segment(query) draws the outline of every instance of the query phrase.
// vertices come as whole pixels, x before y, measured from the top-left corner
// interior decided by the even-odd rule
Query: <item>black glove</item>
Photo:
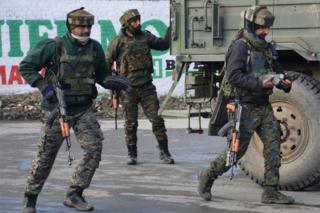
[[[131,90],[131,84],[127,79],[122,76],[107,76],[103,81],[102,86],[106,89],[116,90],[118,91],[123,90],[127,90],[127,91]]]
[[[41,89],[41,93],[43,97],[43,99],[47,100],[48,102],[53,103],[57,102],[57,96],[56,98],[54,87],[51,85],[47,85],[45,86]]]
[[[289,73],[284,73],[284,78],[279,82],[279,86],[278,84],[277,87],[278,89],[282,89],[284,92],[289,93],[291,90],[292,85],[293,81],[294,81],[299,78],[300,75],[298,73],[292,72],[287,72]],[[291,83],[286,82],[286,79],[288,79]]]

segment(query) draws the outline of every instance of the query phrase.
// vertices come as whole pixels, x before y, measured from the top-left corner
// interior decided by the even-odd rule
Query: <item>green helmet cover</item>
[[[273,25],[275,18],[275,16],[266,8],[268,7],[257,6],[253,6],[245,10],[245,19],[258,25],[265,27],[270,27]]]
[[[119,20],[122,26],[124,26],[130,24],[130,22],[136,18],[139,18],[139,20],[141,16],[138,10],[136,9],[130,9],[126,11],[125,11],[122,16],[121,16]]]

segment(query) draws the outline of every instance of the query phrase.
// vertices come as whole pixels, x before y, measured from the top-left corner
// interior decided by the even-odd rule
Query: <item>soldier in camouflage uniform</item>
[[[174,162],[169,152],[168,145],[168,140],[165,126],[163,118],[158,115],[159,103],[155,87],[152,83],[152,77],[153,67],[151,49],[160,50],[165,50],[169,48],[169,30],[168,30],[165,38],[158,38],[148,31],[142,31],[140,23],[140,15],[137,9],[131,9],[124,12],[120,19],[122,27],[120,34],[111,41],[108,47],[108,51],[106,55],[107,66],[111,67],[114,61],[116,62],[118,74],[127,78],[131,83],[133,89],[129,92],[122,92],[121,97],[125,112],[125,132],[129,158],[128,165],[133,165],[137,164],[137,143],[138,111],[138,104],[140,103],[145,114],[152,123],[152,129],[158,142],[160,151],[160,157],[166,164],[173,164]]]
[[[27,55],[20,64],[20,72],[27,82],[33,87],[37,87],[41,92],[43,97],[42,108],[48,111],[48,115],[57,107],[57,99],[54,88],[54,81],[57,80],[61,83],[65,96],[67,116],[69,125],[73,128],[74,132],[79,143],[84,152],[83,156],[77,165],[64,201],[65,206],[72,207],[82,211],[88,211],[93,210],[93,206],[87,203],[82,194],[84,189],[88,188],[101,159],[103,135],[92,108],[93,99],[97,96],[96,82],[105,88],[120,90],[130,86],[127,80],[111,76],[111,72],[107,67],[105,61],[105,56],[101,45],[96,41],[90,38],[91,27],[94,23],[94,16],[82,8],[70,12],[67,16],[67,25],[68,31],[63,37],[54,39],[49,39],[42,41],[34,48]],[[23,211],[25,213],[31,213],[36,212],[36,204],[37,198],[50,172],[59,149],[63,141],[59,124],[57,117],[53,122],[51,127],[47,121],[47,116],[41,132],[37,155],[33,162],[31,171],[27,181]],[[46,68],[46,73],[43,78],[39,73],[40,68]]]
[[[274,15],[265,7],[255,6],[245,10],[245,28],[239,35],[231,45],[226,56],[226,83],[223,91],[225,96],[231,100],[238,99],[243,106],[240,127],[240,149],[237,156],[237,161],[245,154],[254,130],[259,136],[264,145],[265,170],[264,177],[263,190],[261,200],[262,203],[272,203],[289,204],[294,202],[293,198],[285,195],[277,191],[279,179],[279,168],[281,164],[280,151],[280,146],[281,132],[279,123],[274,116],[272,107],[269,101],[269,95],[271,95],[274,86],[272,76],[265,77],[269,72],[284,73],[280,65],[277,60],[277,55],[274,46],[270,43],[266,42],[265,38],[274,22]],[[199,175],[199,183],[198,190],[201,197],[208,201],[212,199],[211,188],[215,179],[230,169],[230,166],[226,166],[227,150],[224,150],[212,163],[211,161],[209,168],[202,170]],[[282,81],[276,87],[289,93],[291,87],[291,81],[287,79]]]

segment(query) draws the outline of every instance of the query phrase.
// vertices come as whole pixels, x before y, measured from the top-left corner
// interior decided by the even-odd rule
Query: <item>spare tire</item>
[[[286,190],[299,190],[312,185],[320,181],[320,141],[320,115],[319,111],[320,107],[320,83],[305,74],[299,74],[298,79],[294,82],[290,93],[285,93],[279,89],[274,89],[274,94],[270,97],[275,116],[280,123],[282,132],[281,141],[281,150],[282,164],[280,168],[280,175],[279,188]],[[261,184],[263,180],[264,172],[263,145],[256,133],[252,139],[246,153],[239,163],[241,167],[256,183]]]

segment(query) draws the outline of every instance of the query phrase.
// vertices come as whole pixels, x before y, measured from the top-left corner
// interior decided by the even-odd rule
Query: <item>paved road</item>
[[[187,135],[185,130],[186,124],[186,119],[166,119],[170,141],[171,151],[177,163],[173,165],[163,165],[158,158],[155,138],[150,130],[150,124],[144,120],[140,120],[138,136],[139,166],[129,166],[125,165],[126,157],[126,150],[124,144],[124,132],[122,128],[114,130],[112,121],[100,121],[105,137],[102,161],[100,167],[97,171],[90,188],[84,192],[87,200],[94,204],[96,208],[95,212],[128,213],[210,213],[253,212],[266,212],[271,213],[290,212],[320,212],[320,186],[316,186],[306,191],[298,192],[284,192],[296,198],[297,204],[289,206],[283,205],[264,205],[260,203],[261,187],[255,184],[240,171],[236,169],[236,175],[233,181],[229,181],[227,174],[216,181],[214,188],[214,201],[210,202],[201,201],[196,192],[197,182],[197,173],[201,167],[206,167],[209,161],[215,158],[224,145],[222,138],[207,136],[206,132],[202,135]],[[26,179],[30,168],[31,162],[35,155],[37,141],[41,123],[35,122],[0,122],[0,140],[1,144],[0,155],[0,212],[9,213],[21,212],[21,206]],[[68,167],[64,147],[60,151],[53,169],[40,196],[38,204],[38,212],[77,212],[62,205],[63,198],[75,165],[80,157],[81,150],[73,137],[72,140],[72,152],[75,156],[76,160],[72,166]],[[123,127],[121,120],[118,127]]]

